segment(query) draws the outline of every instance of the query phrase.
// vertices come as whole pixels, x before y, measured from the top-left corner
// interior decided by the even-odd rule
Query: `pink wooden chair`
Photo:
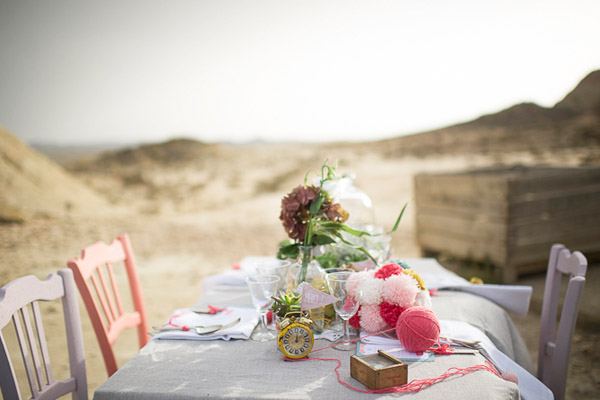
[[[77,295],[72,272],[66,268],[50,275],[43,281],[31,275],[17,279],[0,288],[0,387],[4,399],[18,399],[22,398],[6,343],[1,331],[12,319],[31,394],[26,398],[39,399],[54,399],[72,393],[75,400],[87,400],[87,381]],[[47,344],[38,302],[55,300],[62,298],[71,376],[64,380],[54,380],[51,368]]]
[[[579,252],[570,252],[563,244],[554,244],[551,249],[545,285],[541,319],[541,330],[538,354],[538,376],[553,392],[556,400],[564,400],[572,334],[575,328],[576,320],[587,268],[587,259]],[[567,289],[564,299],[559,323],[557,327],[557,315],[562,276],[563,274],[569,277]]]
[[[114,352],[112,346],[124,329],[137,327],[139,347],[143,347],[147,342],[147,319],[133,253],[128,236],[124,234],[119,236],[109,245],[102,242],[98,242],[82,250],[81,257],[68,261],[68,267],[73,271],[76,283],[90,317],[103,357],[108,376],[114,374],[118,368]],[[133,302],[134,312],[124,312],[112,265],[117,262],[123,262],[126,269]],[[98,300],[94,301],[94,293]]]

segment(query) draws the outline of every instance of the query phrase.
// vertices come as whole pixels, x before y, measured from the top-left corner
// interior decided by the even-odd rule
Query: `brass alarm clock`
[[[278,347],[285,357],[292,359],[298,359],[308,357],[314,345],[314,336],[311,327],[313,322],[309,319],[304,317],[299,317],[297,318],[286,318],[281,322],[280,327],[281,329],[278,336]]]

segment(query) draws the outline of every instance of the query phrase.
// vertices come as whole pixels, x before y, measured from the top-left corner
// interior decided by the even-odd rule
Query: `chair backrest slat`
[[[98,299],[100,303],[103,312],[106,318],[107,323],[106,330],[109,330],[114,320],[113,316],[108,307],[107,299],[105,297],[105,292],[101,291],[96,272],[94,272],[90,277]]]
[[[27,335],[27,340],[31,353],[35,375],[36,380],[40,391],[47,383],[42,376],[42,366],[39,355],[37,347],[37,342],[40,340],[38,335],[34,333],[30,318],[29,312],[27,306],[21,309],[20,312],[23,319],[24,324]]]
[[[111,262],[107,262],[106,264],[110,282],[116,303],[118,311],[118,315],[120,316],[124,314],[124,311],[121,298],[120,296],[120,292],[117,285],[112,264]]]
[[[56,398],[72,392],[74,400],[87,400],[87,381],[85,375],[85,363],[83,357],[83,346],[77,299],[75,292],[72,271],[65,269],[49,276],[46,280],[42,281],[33,276],[28,276],[14,280],[0,289],[0,388],[5,399],[20,399],[21,395],[2,330],[12,320],[26,373],[32,399],[45,399]],[[58,381],[53,381],[50,365],[50,361],[40,309],[37,301],[47,301],[54,300],[62,298],[66,328],[69,359],[72,374],[69,379]],[[74,366],[74,356],[81,361]],[[33,314],[33,324],[29,310],[30,306]]]
[[[76,283],[85,305],[96,334],[103,357],[108,375],[111,376],[117,369],[116,359],[112,346],[121,331],[126,328],[137,326],[138,334],[138,342],[141,349],[147,342],[147,320],[133,252],[128,236],[125,234],[118,237],[109,245],[102,242],[98,242],[82,250],[80,257],[69,261],[68,266],[74,273]],[[124,311],[122,300],[115,278],[113,263],[121,262],[125,265],[135,313],[128,313]],[[108,275],[108,283],[104,274],[104,270]]]
[[[571,341],[575,328],[579,304],[581,299],[587,268],[587,259],[579,252],[571,252],[564,246],[560,244],[552,246],[546,279],[541,318],[541,329],[538,353],[538,376],[553,392],[556,400],[564,399],[565,394],[569,355],[571,346]],[[568,276],[568,284],[557,328],[558,311],[562,274]]]
[[[101,286],[104,292],[107,302],[109,310],[112,316],[112,319],[115,320],[119,317],[115,304],[114,297],[115,297],[113,292],[108,290],[108,286],[104,277],[104,269],[101,265],[97,270],[98,275],[100,280]]]
[[[37,301],[32,303],[32,307],[34,319],[35,326],[38,333],[38,345],[40,349],[42,360],[44,364],[45,376],[47,384],[51,384],[53,382],[53,378],[50,364],[50,360],[45,332],[41,317],[39,306]]]
[[[31,355],[32,351],[28,343],[28,336],[24,333],[21,319],[23,318],[22,309],[21,307],[12,317],[14,326],[25,369],[29,387],[34,398],[37,396],[41,388],[35,377],[33,361]]]

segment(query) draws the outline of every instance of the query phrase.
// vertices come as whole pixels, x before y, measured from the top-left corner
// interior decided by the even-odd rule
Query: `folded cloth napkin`
[[[192,330],[187,331],[177,330],[170,330],[161,332],[155,335],[152,339],[165,340],[196,340],[203,341],[212,340],[249,339],[253,331],[259,320],[258,313],[253,308],[228,307],[223,311],[213,315],[207,314],[199,314],[194,312],[189,309],[179,309],[174,312],[170,319],[171,327],[176,327],[187,326],[192,327],[196,326],[227,325],[238,318],[242,319],[238,323],[228,328],[220,330],[210,334],[204,335],[199,335]]]
[[[510,311],[523,315],[527,314],[529,308],[532,291],[532,287],[520,285],[495,285],[489,284],[475,285],[470,283],[465,279],[446,269],[435,260],[436,259],[402,259],[405,263],[419,273],[419,274],[429,289],[447,290],[455,290],[474,294],[487,299]]]
[[[204,281],[204,287],[205,291],[220,286],[225,286],[229,288],[236,287],[246,287],[246,277],[256,273],[256,267],[258,264],[265,265],[271,264],[275,266],[280,264],[282,262],[275,257],[267,256],[248,256],[241,260],[239,264],[239,269],[232,270],[228,270],[220,274],[209,276]]]
[[[525,315],[528,313],[532,291],[532,287],[521,285],[503,285],[485,284],[477,285],[467,284],[465,285],[458,285],[454,286],[440,287],[439,290],[455,290],[474,294],[492,301],[509,311],[515,312],[516,314]]]

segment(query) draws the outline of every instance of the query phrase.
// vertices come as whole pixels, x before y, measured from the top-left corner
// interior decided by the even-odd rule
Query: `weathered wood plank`
[[[503,269],[506,278],[513,279],[520,273],[544,269],[550,247],[553,243],[562,242],[572,248],[591,253],[600,252],[600,167],[588,168],[518,168],[474,171],[448,174],[420,174],[415,177],[415,187],[417,240],[424,249],[439,252],[445,252],[457,257],[492,262]]]

